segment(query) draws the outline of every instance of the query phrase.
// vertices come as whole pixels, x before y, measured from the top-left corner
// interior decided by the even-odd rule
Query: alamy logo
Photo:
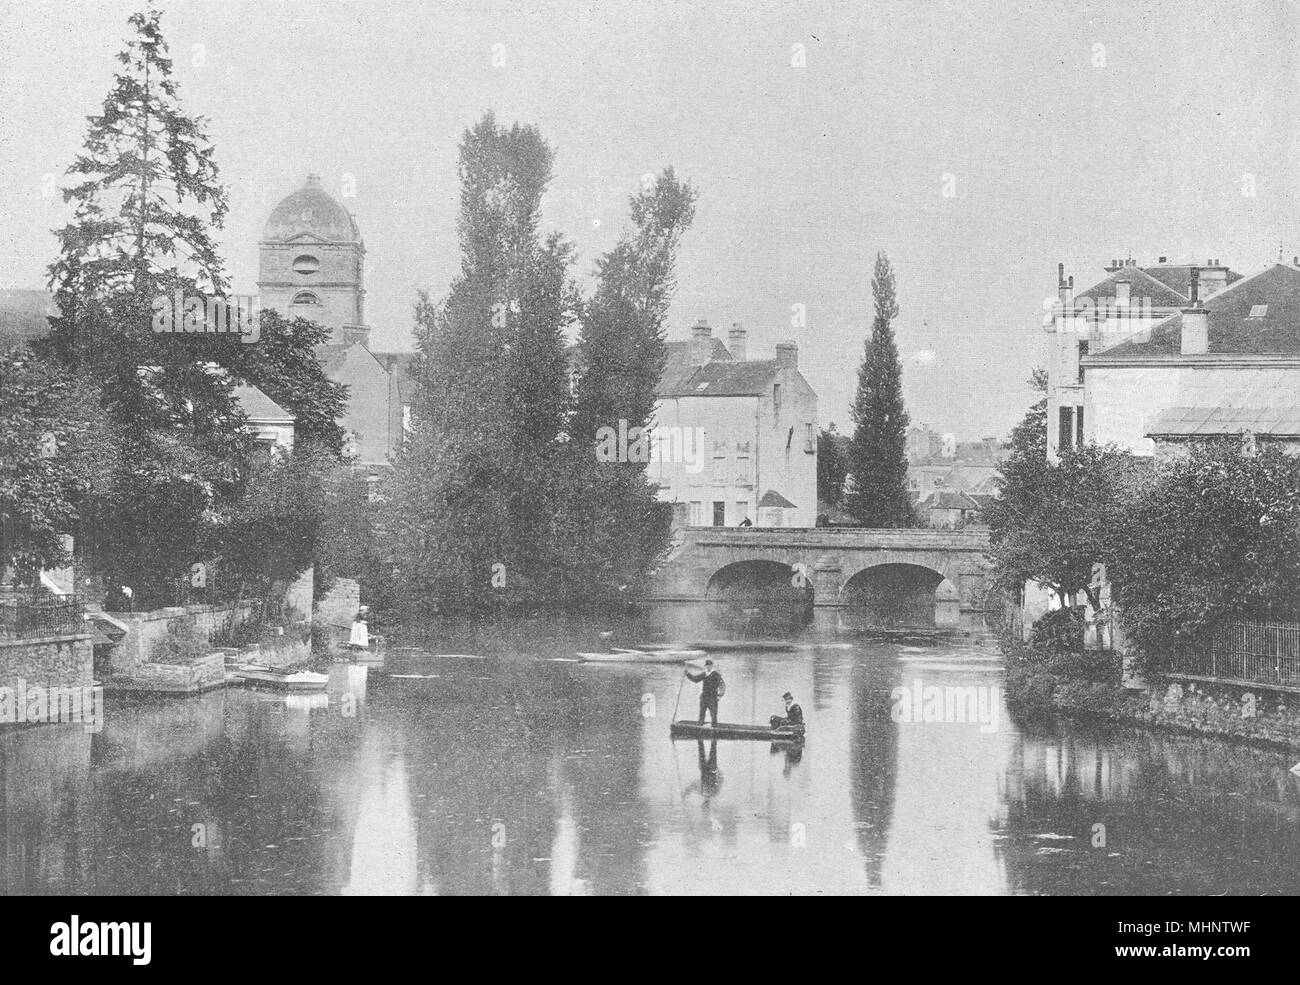
[[[703,470],[704,462],[705,429],[701,427],[688,428],[676,427],[629,427],[628,420],[620,419],[617,427],[603,426],[596,431],[596,456],[599,462],[668,463],[685,464],[687,473],[696,474]]]
[[[149,965],[151,958],[151,922],[81,922],[75,913],[68,923],[59,922],[52,925],[50,930],[52,937],[50,952],[53,956],[83,957],[88,956],[131,956],[134,964],[138,966]]]
[[[901,686],[893,688],[891,715],[893,721],[900,723],[979,723],[981,733],[988,734],[999,730],[1001,695],[999,686],[928,686],[920,678],[913,680],[911,689]]]
[[[209,334],[237,334],[243,344],[251,344],[260,340],[260,306],[257,296],[248,295],[212,296],[186,295],[178,288],[172,295],[160,295],[154,298],[151,307],[153,313],[152,326],[154,333]]]
[[[20,677],[14,687],[0,685],[0,724],[82,724],[84,733],[96,734],[102,731],[104,723],[103,687],[99,686],[82,687],[78,686],[34,685],[30,686]]]

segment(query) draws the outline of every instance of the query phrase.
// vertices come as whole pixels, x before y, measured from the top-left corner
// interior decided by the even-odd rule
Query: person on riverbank
[[[702,684],[699,706],[699,724],[704,726],[706,711],[710,714],[712,725],[716,727],[717,723],[719,700],[726,691],[722,676],[715,668],[712,659],[706,659],[702,673],[692,673],[689,668],[685,670],[686,677],[693,682]]]
[[[770,723],[773,729],[784,727],[795,727],[802,729],[805,723],[802,708],[794,700],[791,692],[787,691],[783,696],[786,712],[785,716],[771,716]]]

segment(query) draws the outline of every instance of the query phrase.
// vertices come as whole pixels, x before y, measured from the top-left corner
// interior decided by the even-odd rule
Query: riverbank
[[[1058,715],[1076,719],[1132,724],[1178,732],[1212,736],[1274,747],[1300,748],[1300,695],[1226,683],[1172,679],[1150,682],[1143,688],[1123,687],[1118,671],[1118,657],[1111,655],[1068,655],[1033,661],[1007,652],[1008,665],[1005,685],[1008,708],[1014,713],[1031,717],[1054,717]]]

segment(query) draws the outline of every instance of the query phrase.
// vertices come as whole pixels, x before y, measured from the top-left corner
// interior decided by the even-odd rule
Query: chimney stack
[[[691,349],[691,360],[693,365],[701,366],[710,361],[713,349],[711,327],[706,319],[701,318],[692,328]]]
[[[776,344],[776,360],[779,371],[797,371],[798,359],[798,344],[792,341],[786,341]]]
[[[1199,270],[1193,266],[1190,272],[1190,306],[1181,312],[1181,323],[1180,352],[1184,355],[1193,355],[1206,354],[1208,350],[1208,311],[1199,304]]]
[[[746,343],[747,333],[741,322],[735,322],[728,333],[728,348],[735,361],[746,361]]]

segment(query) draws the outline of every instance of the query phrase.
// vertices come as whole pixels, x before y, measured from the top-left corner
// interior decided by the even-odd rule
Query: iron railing
[[[1231,621],[1219,625],[1205,646],[1186,650],[1174,660],[1174,673],[1234,681],[1286,687],[1300,687],[1300,623],[1268,621]]]
[[[0,599],[0,639],[30,639],[73,636],[87,632],[84,619],[84,610],[80,600],[74,597],[46,599]]]

